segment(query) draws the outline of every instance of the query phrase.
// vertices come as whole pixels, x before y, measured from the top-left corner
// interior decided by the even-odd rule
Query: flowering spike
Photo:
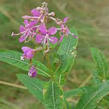
[[[19,29],[19,33],[17,34],[16,35],[13,31],[11,35],[14,36],[20,36],[19,41],[20,43],[24,42],[35,41],[33,42],[37,43],[43,47],[41,49],[45,50],[44,51],[44,53],[46,53],[50,51],[50,48],[51,44],[49,43],[56,44],[62,41],[64,37],[64,36],[68,36],[69,34],[77,38],[73,33],[71,33],[67,25],[66,24],[69,18],[67,17],[61,20],[61,19],[55,17],[55,13],[53,12],[49,12],[48,7],[48,5],[45,1],[44,3],[43,1],[42,6],[32,9],[30,13],[32,14],[28,15],[25,15],[21,17],[24,19],[23,25],[21,25]],[[23,54],[21,58],[22,62],[25,59],[32,60],[33,57],[37,50],[27,47],[23,46],[25,47],[22,47]],[[32,66],[28,74],[30,75],[28,76],[34,77],[36,75],[37,71],[36,71],[34,66]],[[48,27],[47,25],[49,20],[55,21],[54,22],[58,25],[54,27],[55,26]],[[58,38],[56,37],[57,35],[58,37]]]

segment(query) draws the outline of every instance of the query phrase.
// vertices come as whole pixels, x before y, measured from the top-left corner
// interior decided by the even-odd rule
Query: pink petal
[[[68,36],[69,32],[70,32],[68,27],[66,27],[66,33]]]
[[[56,27],[52,27],[48,29],[49,35],[53,35],[56,34],[57,30],[57,28]]]
[[[24,54],[26,59],[32,59],[34,55],[33,50],[31,49],[29,50],[25,53]]]
[[[28,59],[32,59],[34,55],[34,50],[32,48],[26,47],[25,46],[23,47],[22,48],[23,53],[24,51],[23,56],[24,58]]]
[[[39,17],[40,15],[40,11],[39,11],[35,9],[34,8],[31,12],[33,16],[35,16]]]
[[[43,34],[46,34],[47,32],[47,30],[45,24],[41,24],[39,27],[39,31]]]
[[[58,40],[58,38],[54,37],[50,37],[49,40],[52,44],[56,44]]]
[[[59,42],[63,42],[62,41],[64,37],[64,35],[61,35]]]
[[[24,16],[21,17],[26,20],[31,19],[31,16],[26,15]]]
[[[40,34],[37,34],[36,37],[36,42],[38,43],[42,43],[43,39],[44,41],[44,36]]]
[[[23,52],[26,52],[32,48],[30,48],[25,46],[21,48]]]
[[[31,21],[28,27],[30,27],[30,28],[34,26],[37,22],[38,21]]]
[[[27,25],[29,24],[28,20],[24,20],[24,24]]]
[[[66,28],[65,27],[62,23],[61,28],[62,29]]]
[[[67,22],[69,18],[67,17],[65,17],[63,21],[65,24]]]
[[[30,77],[35,77],[37,75],[37,71],[35,67],[33,66],[32,66],[29,71],[28,74]]]
[[[36,31],[37,27],[33,27],[32,30],[34,31]],[[35,32],[35,33],[36,33],[37,32]]]
[[[26,36],[24,35],[22,35],[19,39],[20,44],[21,43],[25,41],[26,40]]]
[[[26,47],[25,46],[23,47],[22,48],[23,53],[24,51],[23,56],[24,58],[28,59],[32,59],[34,55],[34,50],[32,48]]]
[[[20,32],[26,31],[25,30],[25,28],[22,24],[20,27]]]

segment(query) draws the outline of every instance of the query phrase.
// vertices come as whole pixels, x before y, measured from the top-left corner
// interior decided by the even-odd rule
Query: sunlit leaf
[[[99,77],[100,78],[105,80],[108,76],[109,78],[108,74],[109,76],[108,69],[108,65],[104,55],[102,54],[100,50],[96,48],[92,48],[91,50],[93,59],[96,64],[97,70],[98,73],[97,73]]]
[[[45,89],[44,97],[44,101],[46,109],[63,109],[63,95],[61,94],[63,94],[61,89],[60,88],[55,82],[51,81],[50,81],[48,85],[47,89]]]
[[[8,50],[6,50],[2,51],[1,49],[0,54],[0,61],[5,62],[12,65],[17,67],[23,70],[24,70],[28,71],[30,67],[29,65],[29,61],[27,60],[22,61],[20,58],[21,58],[22,54],[22,53],[14,51]],[[46,77],[49,77],[50,76],[49,73],[50,72],[48,68],[40,62],[33,59],[33,65],[35,65],[37,70],[38,70],[38,74],[42,75]]]
[[[87,92],[88,91],[88,87],[80,87],[82,88],[71,89],[73,90],[65,91],[64,94],[65,98],[67,98],[81,95]]]
[[[58,56],[59,54],[60,61],[60,65],[57,71],[55,72],[57,72],[57,76],[59,80],[59,82],[63,84],[64,83],[64,79],[62,78],[66,78],[64,77],[68,75],[65,73],[71,71],[72,67],[74,63],[74,60],[76,56],[76,51],[78,40],[79,39],[75,38],[71,35],[68,36],[65,36],[62,42],[61,43],[61,44],[57,52]],[[77,35],[76,31],[74,34]]]
[[[32,78],[27,75],[22,74],[18,74],[17,76],[20,81],[27,87],[30,93],[32,93],[35,97],[41,101],[43,101],[43,87],[46,82],[44,82],[36,78]]]
[[[76,107],[76,109],[95,109],[97,105],[100,101],[102,98],[103,100],[103,97],[109,94],[109,81],[105,81],[105,82],[98,85],[98,87],[92,89],[83,95],[80,100]]]

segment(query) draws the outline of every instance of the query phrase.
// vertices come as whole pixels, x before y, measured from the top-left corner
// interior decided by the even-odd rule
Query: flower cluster
[[[15,36],[20,35],[19,41],[20,43],[25,42],[31,41],[31,40],[45,48],[48,48],[44,51],[47,52],[48,52],[50,47],[50,43],[53,44],[55,44],[62,41],[64,37],[64,36],[68,36],[70,33],[72,36],[76,36],[72,33],[71,33],[67,25],[66,24],[68,20],[68,17],[66,17],[62,20],[58,18],[55,18],[55,13],[53,12],[49,12],[48,10],[47,3],[43,2],[41,7],[37,7],[37,8],[31,10],[31,14],[30,16],[26,15],[22,17],[24,19],[24,23],[23,24],[25,25],[21,25],[19,30],[21,31],[18,34],[12,33],[12,36]],[[22,60],[24,59],[33,60],[31,59],[35,56],[34,55],[37,51],[37,49],[33,49],[28,47],[22,47],[22,51],[24,52],[21,58]],[[33,65],[30,69],[29,74],[29,76],[33,77],[36,76],[37,71],[36,71],[34,66]],[[49,20],[50,20],[54,21],[57,25],[57,27],[56,27],[53,26],[49,28],[48,29],[47,24]],[[59,34],[58,39],[56,36]],[[39,47],[38,50],[40,50]]]

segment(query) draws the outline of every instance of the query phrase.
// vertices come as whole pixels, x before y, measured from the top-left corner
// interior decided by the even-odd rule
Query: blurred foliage
[[[96,47],[101,49],[105,54],[106,55],[108,55],[108,48],[109,50],[108,41],[109,31],[108,29],[109,25],[108,21],[109,17],[109,1],[107,0],[46,0],[44,1],[48,2],[50,11],[55,11],[57,17],[64,18],[62,17],[68,16],[70,19],[68,23],[70,27],[74,26],[78,32],[79,36],[78,56],[77,57],[74,68],[72,70],[72,74],[69,76],[68,81],[65,88],[67,90],[71,88],[80,87],[78,86],[83,86],[87,79],[91,74],[92,73],[95,66],[93,65],[90,52],[90,47]],[[19,25],[23,23],[22,22],[21,16],[22,16],[29,13],[32,8],[36,7],[41,4],[44,0],[0,0],[0,49],[6,49],[17,50],[21,51],[20,47],[25,44],[19,44],[18,40],[17,39],[19,38],[13,38],[10,36],[12,31],[17,32],[18,32],[19,28]],[[37,101],[25,90],[13,88],[8,86],[4,86],[0,84],[0,108],[3,109],[20,109],[31,109],[38,108],[43,109],[38,101]],[[0,80],[3,80],[11,82],[18,84],[19,82],[16,78],[16,74],[20,72],[24,73],[28,73],[20,70],[10,65],[0,62]],[[109,105],[107,100],[103,99],[98,108],[96,109],[108,109]],[[74,102],[76,102],[77,98],[75,98]]]

